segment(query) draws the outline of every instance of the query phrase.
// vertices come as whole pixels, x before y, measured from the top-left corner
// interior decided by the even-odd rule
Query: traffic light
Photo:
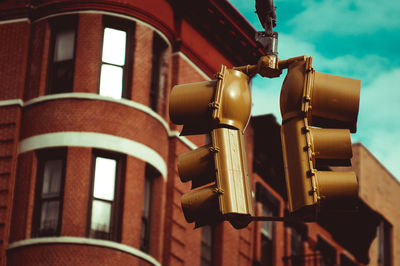
[[[174,86],[170,95],[169,110],[171,121],[176,124],[183,125],[181,135],[210,134],[211,143],[181,155],[178,158],[178,172],[182,182],[192,181],[192,191],[183,195],[181,200],[183,212],[187,222],[195,222],[195,227],[217,223],[227,219],[235,228],[239,229],[247,226],[253,213],[251,193],[244,137],[243,133],[249,120],[251,108],[251,97],[248,76],[240,71],[229,69],[222,65],[216,80]]]
[[[312,68],[312,57],[304,57],[304,59],[290,64],[281,91],[280,104],[282,119],[281,136],[288,196],[290,212],[306,220],[314,220],[320,209],[321,203],[344,200],[357,196],[358,190],[357,178],[354,172],[335,172],[329,171],[329,166],[351,166],[350,160],[352,156],[352,150],[350,134],[356,131],[357,118],[359,106],[360,80],[331,75],[317,72]]]

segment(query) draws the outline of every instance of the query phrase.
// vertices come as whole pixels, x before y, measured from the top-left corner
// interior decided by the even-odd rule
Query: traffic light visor
[[[315,72],[310,96],[311,100],[311,112],[309,112],[309,122],[311,126],[331,128],[348,128],[352,133],[356,132],[360,93],[361,81],[356,79],[349,78],[322,73]]]
[[[213,100],[217,83],[217,81],[206,81],[202,82],[179,85],[174,86],[170,95],[169,110],[170,118],[173,123],[181,125],[184,125],[181,135],[202,134],[209,132],[212,128],[211,123],[211,118],[212,110],[209,105]]]
[[[317,171],[316,174],[317,188],[319,197],[323,200],[328,199],[348,198],[352,198],[357,197],[358,193],[358,181],[356,176],[354,172],[343,172],[321,171]]]
[[[218,80],[212,81],[208,81],[174,86],[170,95],[169,110],[170,118],[173,123],[183,125],[183,130],[180,135],[204,134],[215,128],[223,126],[235,128],[243,132],[247,125],[250,118],[251,108],[251,92],[248,83],[249,79],[247,75],[239,71],[226,68],[223,64],[220,71],[216,76]]]
[[[215,180],[215,170],[213,154],[210,150],[212,147],[212,145],[206,145],[191,151],[183,154],[178,157],[178,162],[177,166],[179,175],[182,182],[192,181],[192,189],[212,182]]]

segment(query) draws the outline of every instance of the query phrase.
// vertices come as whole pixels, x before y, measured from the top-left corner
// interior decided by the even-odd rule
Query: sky
[[[361,91],[357,133],[352,134],[352,143],[361,142],[399,182],[400,180],[400,44],[400,0],[385,0],[379,1],[365,0],[275,0],[277,19],[277,26],[273,29],[279,33],[278,58],[283,59],[303,55],[313,56],[313,66],[316,71],[353,78],[361,79]],[[279,100],[280,90],[286,71],[278,78],[270,79],[257,76],[252,80],[253,106],[252,114],[257,115],[273,113],[280,123],[281,117],[279,109]],[[228,0],[258,31],[263,30],[255,12],[255,0]]]

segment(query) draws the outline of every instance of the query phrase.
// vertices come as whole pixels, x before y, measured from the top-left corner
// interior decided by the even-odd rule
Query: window
[[[131,67],[132,49],[131,39],[132,39],[134,28],[134,24],[130,22],[124,21],[110,17],[104,15],[103,20],[104,27],[103,32],[103,43],[100,76],[100,80],[99,95],[108,96],[116,99],[127,98],[129,97],[128,92],[128,88],[130,85],[130,79],[129,75]]]
[[[320,265],[323,266],[331,266],[336,265],[336,250],[330,245],[325,241],[322,238],[318,237],[318,241],[317,244],[316,249],[319,250],[320,258]]]
[[[292,264],[296,265],[300,266],[305,264],[304,263],[305,258],[303,252],[303,243],[307,238],[307,227],[303,224],[296,224],[298,223],[294,224],[290,227],[291,231],[291,254]]]
[[[38,152],[38,166],[36,187],[35,200],[35,205],[33,217],[32,236],[35,237],[56,236],[60,234],[61,228],[61,218],[63,198],[63,193],[65,169],[65,162],[66,150],[47,150]]]
[[[153,185],[154,179],[160,176],[159,172],[150,165],[146,163],[145,177],[144,194],[144,198],[142,216],[141,240],[140,249],[145,252],[149,253],[150,249],[151,220],[152,204]]]
[[[91,197],[89,211],[88,236],[92,238],[106,239],[108,240],[119,241],[120,237],[120,225],[122,206],[122,172],[123,162],[122,156],[105,154],[96,152],[93,158],[93,176]]]
[[[159,104],[164,103],[164,93],[166,89],[167,85],[168,71],[168,57],[167,50],[168,46],[166,42],[155,32],[153,36],[152,69],[152,74],[150,94],[150,107],[155,111],[159,111]]]
[[[256,265],[264,266],[267,265],[274,265],[274,243],[273,245],[274,237],[274,223],[271,221],[265,221],[261,223],[261,232],[260,255],[261,253],[260,261]],[[279,201],[269,193],[267,189],[263,187],[260,183],[256,183],[256,200],[262,204],[262,216],[277,216],[279,208]]]
[[[214,265],[213,256],[213,252],[214,244],[213,246],[214,240],[214,228],[211,226],[203,226],[202,229],[201,251],[201,266],[210,266]]]
[[[273,225],[274,225],[272,221],[265,221],[261,223],[261,256],[260,265],[273,265]],[[262,205],[262,216],[273,216],[273,213],[271,209],[264,203]]]
[[[73,85],[75,54],[75,49],[77,25],[77,16],[62,16],[50,21],[51,31],[51,47],[48,67],[48,71],[47,94],[61,93],[72,92]]]
[[[392,239],[391,235],[392,229],[390,224],[384,220],[382,220],[382,221],[378,227],[377,231],[378,239],[378,265],[381,266],[391,266],[392,264]]]

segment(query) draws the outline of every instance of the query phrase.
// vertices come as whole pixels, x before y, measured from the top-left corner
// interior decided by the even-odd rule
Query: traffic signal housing
[[[217,223],[227,219],[235,228],[239,229],[247,226],[250,221],[250,217],[254,215],[253,211],[246,150],[244,137],[243,133],[249,121],[251,109],[251,95],[248,83],[250,78],[244,73],[221,66],[220,72],[216,76],[218,80],[179,85],[173,87],[170,97],[169,110],[171,121],[176,124],[183,125],[181,135],[210,134],[211,143],[181,155],[178,158],[178,172],[182,182],[192,181],[192,191],[182,196],[181,200],[183,212],[187,222],[194,222],[196,227]]]
[[[315,220],[317,214],[320,210],[321,203],[343,200],[358,196],[358,185],[357,178],[354,172],[336,172],[328,171],[329,166],[351,166],[350,160],[352,156],[352,150],[350,132],[354,133],[356,129],[359,104],[360,87],[361,83],[359,80],[317,72],[312,68],[312,57],[304,57],[304,59],[290,64],[281,91],[280,105],[282,117],[281,137],[289,205],[290,212],[306,221]]]

